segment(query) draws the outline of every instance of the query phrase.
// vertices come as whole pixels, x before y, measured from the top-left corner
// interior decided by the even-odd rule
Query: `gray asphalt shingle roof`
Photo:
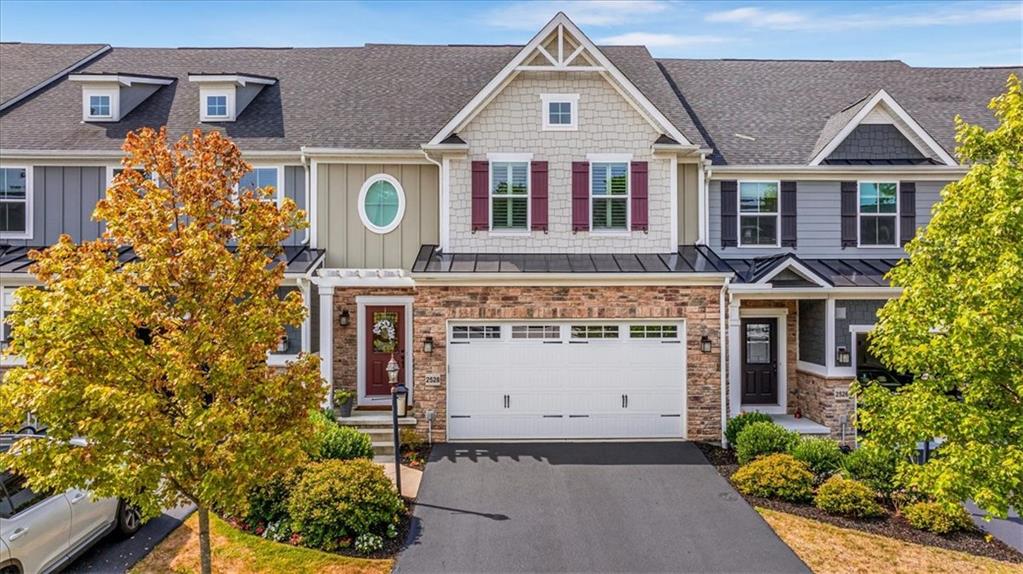
[[[830,118],[883,88],[950,154],[955,150],[953,117],[959,113],[966,121],[992,128],[997,124],[986,104],[1003,91],[1010,72],[1023,73],[1023,68],[916,68],[899,61],[796,61],[659,59],[658,63],[674,83],[715,153],[714,162],[736,165],[806,165]]]
[[[81,70],[86,73],[116,73],[176,77],[176,83],[161,88],[118,123],[81,123],[81,86],[65,81],[0,115],[0,149],[117,150],[128,132],[143,126],[166,125],[174,138],[195,128],[219,125],[246,150],[297,150],[300,146],[370,149],[415,149],[428,141],[520,50],[522,46],[425,46],[372,44],[353,48],[300,48],[290,49],[116,48]],[[187,75],[225,72],[273,77],[280,81],[265,88],[234,123],[202,124],[199,120],[199,86],[188,81]],[[605,53],[684,134],[702,145],[698,132],[645,47],[607,47]]]
[[[7,102],[42,83],[60,72],[68,69],[89,56],[106,47],[106,44],[45,44],[10,42],[1,42],[0,48],[0,105]]]

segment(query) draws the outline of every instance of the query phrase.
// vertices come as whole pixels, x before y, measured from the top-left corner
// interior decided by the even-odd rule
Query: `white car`
[[[36,574],[56,571],[71,562],[103,537],[115,531],[125,537],[136,533],[142,524],[137,510],[115,498],[93,500],[86,490],[73,489],[57,494],[41,494],[29,489],[24,478],[5,469],[0,469],[0,574]],[[12,437],[0,437],[0,451],[9,448]]]

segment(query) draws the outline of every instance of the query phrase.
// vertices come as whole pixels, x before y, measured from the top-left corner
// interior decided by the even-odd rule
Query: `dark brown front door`
[[[399,367],[398,380],[403,381],[405,376],[404,353],[405,347],[404,306],[366,306],[366,381],[365,388],[366,396],[390,395],[390,386],[386,369],[388,363],[393,355]]]
[[[778,403],[777,394],[777,320],[773,318],[741,319],[742,341],[742,404],[759,405]]]

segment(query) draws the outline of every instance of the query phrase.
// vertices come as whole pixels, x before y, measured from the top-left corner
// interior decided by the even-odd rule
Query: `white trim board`
[[[366,335],[365,315],[367,306],[404,306],[405,338],[405,350],[404,369],[405,385],[408,390],[408,403],[413,405],[413,349],[414,345],[413,336],[413,296],[356,296],[356,303],[357,310],[355,317],[357,332],[357,389],[356,406],[378,406],[385,403],[379,400],[372,400],[367,398],[365,381],[366,375],[366,354],[365,341]]]
[[[787,367],[787,326],[788,308],[741,308],[736,298],[731,312],[738,311],[738,315],[730,325],[728,352],[731,358],[729,372],[729,402],[732,406],[731,417],[736,416],[739,412],[753,410],[770,414],[787,414]],[[741,320],[745,318],[775,318],[777,322],[777,338],[776,347],[778,367],[777,386],[778,403],[774,405],[743,405],[741,399],[741,347],[742,341]]]

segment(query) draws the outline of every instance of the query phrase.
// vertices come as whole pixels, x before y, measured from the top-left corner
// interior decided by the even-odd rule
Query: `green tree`
[[[1023,510],[1023,169],[1023,95],[1018,77],[1010,76],[1006,92],[989,104],[1001,124],[991,132],[956,118],[959,159],[971,167],[964,178],[945,187],[928,226],[907,245],[908,258],[889,272],[891,284],[902,288],[901,296],[888,302],[879,313],[879,322],[870,339],[873,351],[892,367],[915,374],[917,380],[894,394],[871,384],[860,390],[859,425],[869,433],[867,441],[894,447],[907,456],[917,441],[937,436],[945,440],[936,456],[925,465],[900,464],[899,481],[948,503],[971,499],[990,514],[1004,517],[1009,506]]]
[[[118,496],[127,499],[151,517],[169,506],[189,501],[198,506],[202,573],[211,572],[208,510],[238,508],[255,482],[304,459],[303,436],[310,433],[309,409],[316,408],[323,395],[316,356],[303,356],[284,369],[269,368],[266,359],[288,325],[300,325],[306,310],[295,292],[282,299],[276,295],[285,269],[274,262],[283,240],[304,222],[304,214],[288,199],[280,207],[268,200],[270,189],[236,191],[240,178],[251,169],[232,142],[217,132],[190,134],[170,146],[164,130],[144,129],[127,135],[123,167],[94,213],[108,229],[102,239],[77,245],[65,236],[49,249],[34,253],[33,271],[43,286],[19,289],[12,319],[13,341],[10,352],[24,357],[26,366],[10,371],[0,389],[0,428],[13,426],[27,410],[49,425],[48,440],[20,440],[17,451],[0,459],[28,477],[33,486],[60,490],[85,484],[98,497]],[[132,246],[138,259],[121,264],[118,246]],[[85,446],[69,446],[72,437],[85,437]],[[141,174],[157,173],[159,184]]]

